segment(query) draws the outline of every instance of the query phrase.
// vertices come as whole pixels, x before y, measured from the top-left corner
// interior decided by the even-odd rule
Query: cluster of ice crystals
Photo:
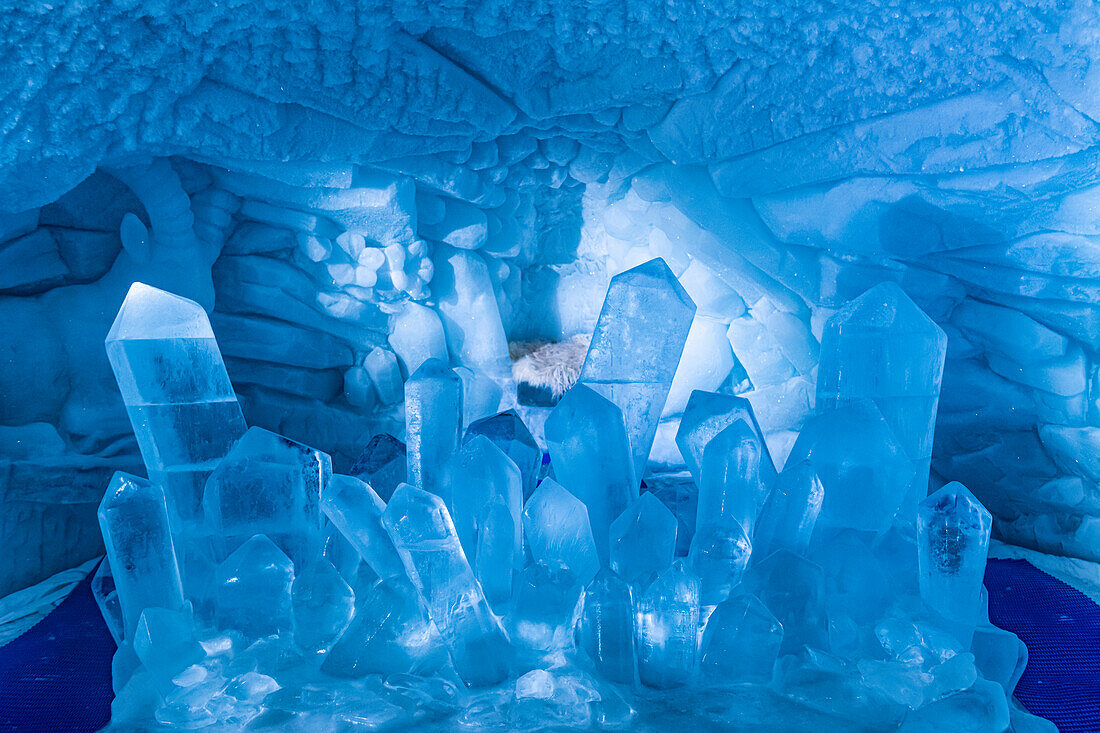
[[[440,358],[424,359],[405,385],[406,441],[376,435],[348,476],[333,473],[328,455],[260,428],[244,429],[217,346],[200,305],[139,284],[132,287],[107,342],[152,480],[119,473],[112,481],[98,513],[109,556],[93,587],[119,648],[115,662],[115,725],[188,729],[398,730],[445,719],[471,729],[664,727],[676,716],[706,726],[751,724],[757,729],[804,727],[1004,730],[1010,725],[1008,701],[1027,657],[1018,638],[990,625],[981,601],[991,516],[964,486],[953,482],[924,499],[946,336],[898,288],[879,285],[839,311],[824,329],[816,415],[806,423],[781,471],[777,471],[748,400],[699,390],[691,395],[676,439],[691,470],[695,501],[668,506],[638,480],[696,308],[662,260],[653,260],[613,278],[579,382],[553,409],[544,426],[552,476],[543,476],[542,451],[519,416],[510,410],[469,424],[463,377]]]

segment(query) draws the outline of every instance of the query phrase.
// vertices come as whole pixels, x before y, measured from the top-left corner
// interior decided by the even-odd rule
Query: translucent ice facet
[[[656,258],[612,278],[579,379],[617,405],[622,412],[633,457],[634,475],[643,475],[658,423],[695,314],[695,305],[662,259]]]
[[[592,660],[600,674],[614,682],[631,685],[634,681],[636,665],[634,613],[630,586],[609,569],[602,569],[589,585],[584,594],[582,615],[579,630],[581,646]]]
[[[320,559],[309,566],[295,577],[291,588],[295,640],[304,650],[318,652],[328,649],[349,624],[354,608],[354,594],[351,588],[327,560]]]
[[[405,444],[388,433],[379,433],[371,438],[358,457],[349,474],[367,482],[383,501],[387,501],[397,486],[407,481],[407,461]]]
[[[542,451],[519,415],[513,409],[473,422],[467,429],[464,440],[468,441],[477,435],[482,435],[489,439],[509,457],[520,470],[524,502],[534,492],[541,468],[542,460]]]
[[[762,558],[779,549],[786,549],[798,554],[804,554],[809,544],[824,498],[824,489],[812,465],[808,461],[787,464],[775,481],[757,521],[753,537],[754,556]]]
[[[463,444],[447,464],[441,493],[454,521],[463,549],[491,603],[495,605],[506,602],[510,594],[513,572],[522,567],[520,514],[522,509],[522,489],[520,473],[513,461],[485,436],[475,436]],[[479,554],[482,546],[489,552],[484,558]]]
[[[820,479],[824,492],[818,525],[829,528],[850,528],[866,531],[884,532],[902,505],[911,482],[912,464],[873,402],[862,399],[812,417],[803,427],[786,462],[793,465],[807,460]]]
[[[294,577],[294,564],[273,541],[263,534],[257,534],[238,547],[218,568],[218,583],[215,593],[216,618],[221,628],[234,629],[250,639],[292,632],[292,584]]]
[[[767,683],[771,679],[773,667],[781,647],[783,636],[783,626],[759,599],[749,594],[738,594],[718,604],[707,620],[700,647],[700,672],[709,680],[721,680],[727,682],[748,682]]]
[[[124,638],[124,627],[121,606],[108,560],[104,559],[99,565],[92,579],[91,586],[92,593],[106,625],[117,646],[122,646]]]
[[[143,610],[135,633],[133,647],[144,668],[150,672],[159,687],[171,689],[171,681],[185,669],[201,660],[206,655],[196,639],[195,625],[189,607],[178,609],[169,609],[150,607]]]
[[[151,480],[165,487],[171,509],[187,520],[200,519],[203,487],[208,475],[247,428],[206,313],[197,303],[140,283],[133,283],[106,339],[106,350]]]
[[[965,486],[953,481],[920,502],[917,515],[920,594],[925,603],[954,625],[962,643],[966,645],[979,618],[981,608],[980,597],[987,557],[992,520],[990,514]]]
[[[682,561],[677,561],[660,575],[637,601],[638,654],[639,675],[642,682],[652,687],[666,688],[685,684],[693,675],[696,664],[698,629],[700,614],[699,579],[687,569]]]
[[[523,512],[523,527],[531,554],[535,562],[556,573],[567,572],[583,587],[595,576],[600,567],[600,563],[586,505],[552,479],[544,479],[527,503]]]
[[[825,588],[824,574],[821,567],[800,556],[781,549],[758,563],[746,574],[740,590],[755,595],[780,622],[784,630],[782,653],[792,653],[804,644],[821,650],[827,647],[826,617],[824,604]]]
[[[537,652],[558,651],[574,648],[574,629],[583,588],[569,572],[554,572],[539,564],[528,564],[519,575],[516,586],[515,597],[507,617],[507,623],[513,642],[521,647]]]
[[[320,497],[326,490],[332,474],[330,458],[327,454],[258,427],[251,427],[209,477],[203,498],[206,521],[213,534],[216,558],[225,558],[255,534],[266,534],[299,568],[320,555],[323,543]]]
[[[701,472],[705,448],[717,435],[736,423],[744,423],[755,435],[761,451],[760,470],[761,479],[765,486],[770,486],[775,480],[776,470],[751,405],[748,399],[698,390],[691,393],[677,431],[676,441],[686,464],[697,484],[701,484]]]
[[[974,631],[971,648],[977,668],[985,679],[1000,684],[1008,697],[1012,695],[1026,667],[1028,659],[1028,649],[1021,639],[1013,633],[989,624],[980,624]]]
[[[610,524],[637,498],[638,493],[629,444],[619,408],[613,403],[585,385],[576,385],[562,398],[546,420],[545,434],[555,479],[586,506],[599,558],[606,566],[609,553],[608,537]]]
[[[876,404],[904,452],[913,463],[913,488],[906,501],[910,510],[926,494],[936,414],[948,338],[943,330],[917,307],[895,283],[885,282],[870,289],[833,315],[825,324],[821,342],[816,409],[826,411],[857,399],[870,399]]]
[[[752,554],[752,544],[746,532],[736,520],[720,523],[708,523],[698,528],[693,536],[688,557],[688,564],[699,579],[701,590],[701,602],[705,605],[715,605],[726,598],[733,587],[739,583]]]
[[[700,528],[710,524],[725,524],[735,521],[749,532],[753,529],[757,515],[766,498],[766,487],[761,477],[760,468],[764,455],[763,444],[746,422],[738,421],[720,432],[708,443],[703,455],[699,486],[696,527]]]
[[[438,631],[432,623],[414,588],[406,577],[377,580],[356,602],[353,619],[326,656],[322,669],[328,675],[347,678],[360,678],[370,674],[430,674],[443,665],[447,655]]]
[[[178,610],[183,606],[184,600],[164,491],[158,484],[118,471],[113,477],[98,510],[98,518],[117,593],[123,621],[123,638],[132,639],[139,618],[143,610],[151,607]]]
[[[405,565],[406,571],[428,608],[429,613],[449,649],[457,672],[468,686],[494,685],[507,675],[510,655],[509,643],[499,622],[490,610],[483,592],[464,554],[452,520],[441,497],[405,484],[395,492],[383,515],[383,520]]]
[[[615,520],[611,526],[610,550],[611,568],[627,583],[636,587],[644,587],[654,577],[672,563],[676,545],[677,520],[671,511],[652,493],[646,492]]]
[[[407,381],[405,387],[405,401],[407,476],[410,484],[440,496],[445,467],[450,458],[458,449],[463,428],[463,387],[461,378],[441,359],[426,360]]]
[[[357,551],[359,555],[380,578],[405,575],[404,565],[382,520],[385,504],[369,485],[354,477],[334,474],[321,502],[324,513],[343,536]]]

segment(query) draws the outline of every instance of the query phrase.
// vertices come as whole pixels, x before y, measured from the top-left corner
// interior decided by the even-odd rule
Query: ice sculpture
[[[763,730],[822,722],[890,730],[917,720],[953,727],[979,710],[1004,708],[1027,658],[1018,639],[988,624],[980,594],[991,516],[963,485],[950,483],[914,507],[906,506],[914,465],[873,400],[854,398],[809,419],[777,476],[750,403],[697,391],[680,441],[698,462],[697,515],[687,557],[677,556],[678,519],[655,490],[642,493],[621,409],[585,383],[576,384],[550,412],[545,428],[554,477],[541,478],[541,452],[517,411],[473,422],[462,441],[462,378],[442,360],[428,359],[404,389],[410,437],[407,473],[434,490],[400,482],[385,499],[371,484],[388,487],[402,474],[402,445],[390,436],[370,440],[352,476],[332,473],[329,455],[260,428],[250,427],[207,477],[201,517],[182,521],[176,545],[161,484],[118,473],[103,500],[100,516],[110,564],[98,573],[93,592],[117,640],[115,726],[185,729],[214,725],[230,729],[282,724],[324,729],[350,724],[395,729],[456,723],[470,729],[652,725],[685,708],[681,699],[706,700],[701,720],[714,725],[740,714]],[[601,319],[649,296],[651,283],[626,280],[609,295]],[[195,556],[193,583],[181,584],[177,556]],[[193,356],[200,369],[212,361],[204,351]],[[978,721],[996,727],[994,711]],[[525,481],[536,485],[524,501]]]

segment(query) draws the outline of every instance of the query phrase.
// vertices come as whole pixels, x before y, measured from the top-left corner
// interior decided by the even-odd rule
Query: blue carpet
[[[1029,649],[1029,663],[1015,694],[1028,710],[1054,722],[1062,733],[1100,733],[1100,607],[1084,595],[1022,560],[990,560],[986,574],[991,622],[1020,636]],[[62,733],[97,730],[109,721],[112,692],[110,679],[111,659],[115,647],[92,596],[89,576],[48,616],[19,638],[0,649],[0,733]]]

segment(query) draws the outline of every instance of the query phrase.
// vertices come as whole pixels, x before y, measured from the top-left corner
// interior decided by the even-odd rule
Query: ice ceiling
[[[950,335],[932,466],[938,481],[961,480],[993,511],[995,536],[1044,550],[1100,560],[1100,378],[1096,362],[1100,339],[1100,17],[1089,2],[744,2],[637,2],[261,3],[152,2],[5,4],[0,19],[0,424],[0,595],[100,551],[94,512],[112,469],[142,470],[133,437],[104,355],[102,340],[130,282],[139,279],[214,306],[211,319],[248,420],[333,453],[339,470],[375,431],[400,430],[399,397],[379,381],[380,365],[394,351],[403,371],[441,349],[458,366],[491,371],[507,359],[507,342],[558,341],[590,332],[610,276],[654,256],[663,256],[701,308],[665,416],[668,437],[692,387],[746,393],[779,456],[811,409],[820,326],[836,306],[884,279],[898,282]],[[675,470],[681,459],[659,435],[650,470]]]

